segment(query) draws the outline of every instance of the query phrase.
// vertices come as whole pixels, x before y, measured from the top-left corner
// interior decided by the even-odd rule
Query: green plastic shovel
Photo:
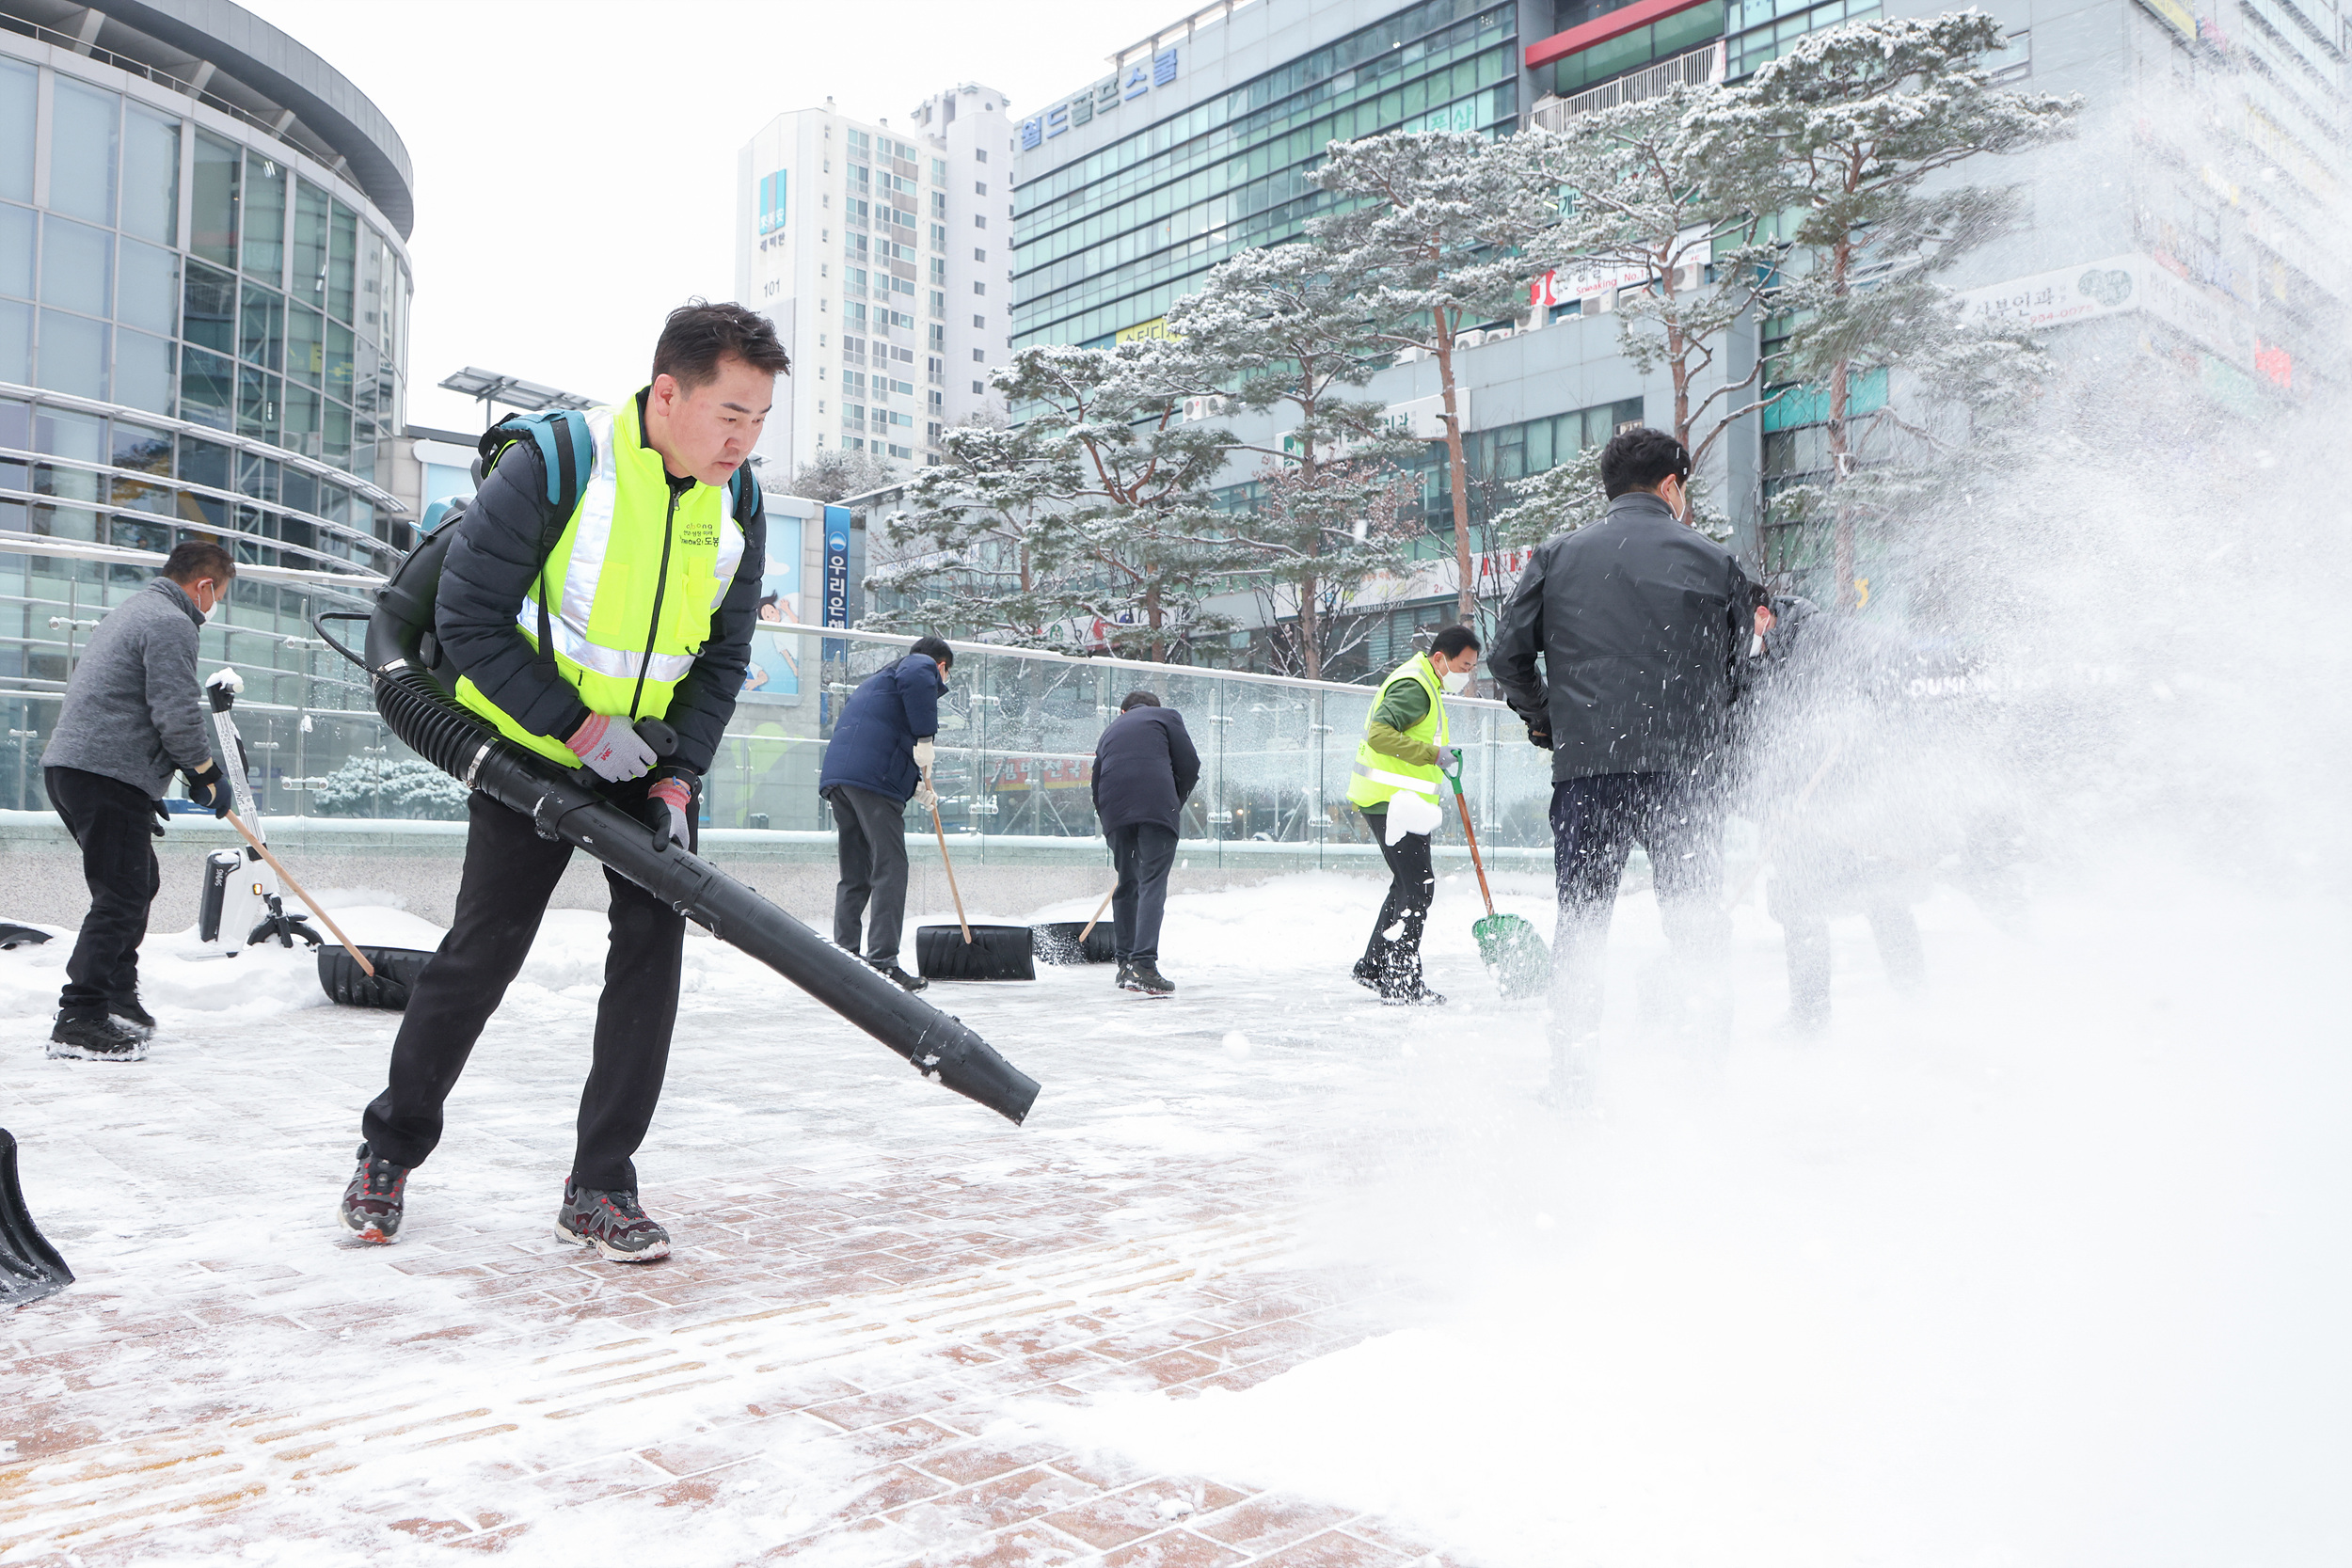
[[[1472,927],[1483,958],[1505,1000],[1520,1000],[1542,996],[1549,985],[1552,957],[1539,933],[1525,918],[1496,912],[1462,787],[1459,766],[1447,776],[1453,786],[1487,913]]]

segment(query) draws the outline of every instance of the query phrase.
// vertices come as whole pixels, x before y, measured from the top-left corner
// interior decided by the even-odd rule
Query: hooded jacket
[[[1764,593],[1728,551],[1679,521],[1658,496],[1635,491],[1611,501],[1603,521],[1546,543],[1535,551],[1502,612],[1488,665],[1506,701],[1535,734],[1550,736],[1555,783],[1601,774],[1656,772],[1693,776],[1721,768],[1736,682]]]

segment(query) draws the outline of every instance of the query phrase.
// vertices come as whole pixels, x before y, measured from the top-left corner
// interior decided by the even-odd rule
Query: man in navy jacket
[[[1180,715],[1148,691],[1136,690],[1121,701],[1121,716],[1108,726],[1099,740],[1091,778],[1092,798],[1119,875],[1111,904],[1120,988],[1162,997],[1175,989],[1157,970],[1156,961],[1168,875],[1178,844],[1181,810],[1199,779],[1200,761]]]
[[[865,958],[875,969],[911,992],[928,984],[898,966],[909,867],[902,815],[910,798],[930,806],[935,800],[928,776],[933,759],[938,706],[954,657],[946,641],[928,636],[916,641],[906,657],[865,680],[847,701],[825,752],[818,791],[833,806],[838,832],[839,873],[834,922],[834,941],[850,953],[859,952],[861,918],[865,918]]]

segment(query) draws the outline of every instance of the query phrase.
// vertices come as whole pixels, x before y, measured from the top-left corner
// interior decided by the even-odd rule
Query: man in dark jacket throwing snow
[[[1609,507],[1602,522],[1548,542],[1536,550],[1504,609],[1489,666],[1506,700],[1527,723],[1531,740],[1553,752],[1552,824],[1558,901],[1553,1029],[1555,1074],[1600,1024],[1603,952],[1619,879],[1632,844],[1640,842],[1649,859],[1664,924],[1683,968],[1682,996],[1701,1032],[1718,1030],[1728,991],[1722,966],[1728,922],[1721,910],[1721,799],[1729,707],[1764,594],[1733,556],[1688,525],[1690,454],[1672,435],[1641,427],[1613,436],[1599,462]]]
[[[1165,908],[1168,875],[1179,841],[1182,808],[1198,781],[1201,764],[1180,714],[1149,691],[1137,690],[1122,699],[1121,716],[1106,728],[1098,743],[1089,787],[1117,871],[1112,911],[1119,988],[1155,996],[1170,995],[1175,988],[1157,970],[1158,942]]]
[[[214,542],[191,541],[176,546],[159,576],[105,615],[75,663],[55,731],[42,756],[50,801],[82,850],[91,903],[70,958],[48,1054],[59,1058],[129,1062],[142,1059],[155,1024],[137,997],[137,951],[161,879],[151,844],[164,791],[177,768],[187,777],[189,798],[225,816],[229,787],[211,753],[197,675],[198,628],[227,594],[236,568],[227,550]]]
[[[929,806],[936,801],[930,778],[939,724],[938,699],[945,690],[954,654],[943,640],[927,636],[917,641],[905,657],[865,680],[846,702],[825,752],[818,790],[834,810],[840,867],[834,920],[834,941],[847,952],[859,952],[861,919],[865,922],[865,961],[910,992],[928,985],[898,965],[909,867],[903,816],[910,798]]]

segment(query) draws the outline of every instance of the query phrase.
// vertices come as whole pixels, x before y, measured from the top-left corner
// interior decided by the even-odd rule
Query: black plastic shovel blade
[[[961,926],[923,926],[916,930],[916,953],[919,974],[928,979],[968,981],[1035,980],[1032,930],[1030,927],[973,925],[970,942],[966,942]]]
[[[1035,955],[1040,961],[1059,965],[1104,963],[1115,961],[1116,952],[1111,922],[1105,920],[1095,922],[1090,932],[1087,930],[1087,923],[1074,921],[1040,924],[1032,927]]]
[[[0,1306],[23,1306],[54,1294],[73,1282],[74,1275],[59,1255],[40,1233],[24,1204],[18,1176],[16,1140],[4,1129],[0,1129]]]

